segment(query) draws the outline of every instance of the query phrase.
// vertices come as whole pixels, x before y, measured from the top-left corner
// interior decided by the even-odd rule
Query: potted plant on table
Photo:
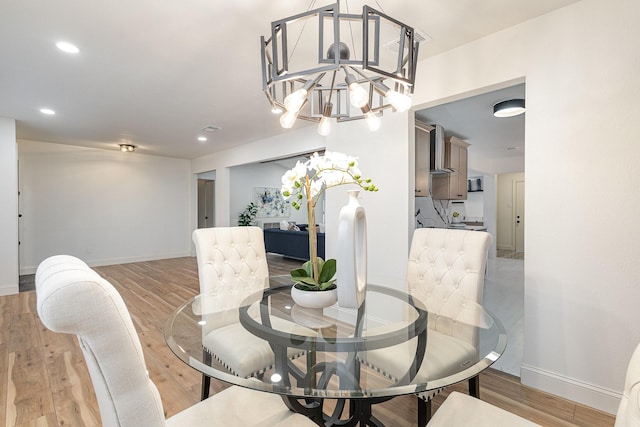
[[[291,205],[297,210],[306,204],[308,218],[309,246],[310,259],[299,268],[291,271],[291,277],[294,282],[292,289],[292,295],[296,295],[297,291],[309,291],[314,292],[332,290],[336,290],[336,259],[324,260],[317,256],[317,232],[315,218],[315,209],[318,198],[329,188],[341,185],[354,184],[366,191],[378,191],[377,187],[372,183],[371,179],[363,179],[356,158],[341,153],[329,152],[320,155],[316,152],[304,163],[298,161],[295,167],[283,174],[281,192],[285,199],[293,198]],[[333,302],[324,306],[331,305],[337,301],[333,298]]]

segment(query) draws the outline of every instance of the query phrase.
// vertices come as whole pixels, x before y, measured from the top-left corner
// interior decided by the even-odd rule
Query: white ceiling
[[[269,31],[270,22],[307,10],[314,0],[237,0],[225,2],[214,0],[153,1],[149,0],[120,1],[104,0],[3,0],[0,4],[0,116],[16,118],[18,138],[113,149],[121,142],[131,142],[143,153],[191,159],[226,148],[285,132],[271,113],[262,89],[260,66],[259,37]],[[577,0],[547,0],[525,1],[501,0],[413,0],[372,0],[369,4],[427,34],[432,40],[420,46],[420,59],[433,55],[572,3]],[[72,57],[56,49],[55,43],[60,40],[74,42],[82,51]],[[209,141],[200,144],[196,139],[206,125],[219,125],[223,130],[208,134]],[[363,0],[341,2],[342,12],[348,6],[351,13],[362,8]],[[38,110],[43,107],[54,109],[57,115],[44,117]],[[299,121],[294,127],[308,126],[308,122]],[[317,1],[314,8],[330,3]]]

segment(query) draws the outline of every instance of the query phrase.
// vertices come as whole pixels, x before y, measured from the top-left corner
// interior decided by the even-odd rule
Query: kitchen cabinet
[[[415,133],[415,197],[426,197],[430,195],[430,137],[428,128],[417,123],[416,122]]]
[[[432,195],[433,199],[442,200],[467,200],[467,171],[468,163],[467,152],[469,144],[455,137],[451,136],[445,139],[445,165],[454,171],[452,173],[432,175]]]

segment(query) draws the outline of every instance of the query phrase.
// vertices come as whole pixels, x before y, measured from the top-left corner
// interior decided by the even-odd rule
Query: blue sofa
[[[280,254],[286,257],[301,260],[309,260],[309,238],[308,231],[281,230],[276,228],[264,229],[264,239],[266,252]],[[317,233],[317,242],[318,256],[325,259],[325,233]]]

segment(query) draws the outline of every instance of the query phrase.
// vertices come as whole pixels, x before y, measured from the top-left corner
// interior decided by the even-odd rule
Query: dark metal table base
[[[287,396],[282,396],[283,401],[288,408],[293,411],[307,416],[320,426],[339,426],[346,427],[359,426],[384,427],[384,424],[379,421],[372,413],[372,405],[386,401],[392,398],[373,398],[351,399],[337,399],[335,408],[330,415],[323,412],[323,399],[298,399]],[[340,418],[347,404],[349,405],[348,416],[345,420]]]

